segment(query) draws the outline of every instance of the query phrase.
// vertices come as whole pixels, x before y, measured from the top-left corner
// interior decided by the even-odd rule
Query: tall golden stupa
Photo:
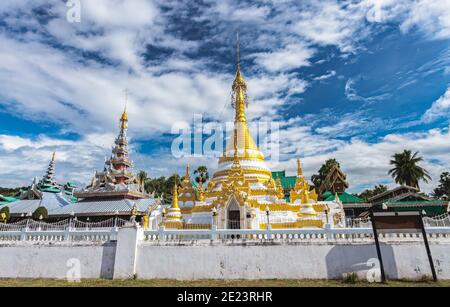
[[[234,132],[218,162],[218,168],[208,183],[206,189],[200,185],[197,189],[193,187],[188,166],[186,170],[186,174],[177,193],[177,202],[171,206],[180,207],[182,224],[174,224],[186,228],[208,228],[215,224],[218,228],[233,229],[257,229],[266,228],[268,222],[272,228],[281,228],[324,227],[327,220],[332,221],[327,215],[341,213],[342,209],[337,203],[332,209],[328,203],[318,202],[315,190],[311,189],[303,174],[300,161],[298,161],[297,181],[295,187],[290,194],[291,202],[286,201],[283,189],[279,180],[275,181],[262,153],[250,133],[245,112],[247,105],[247,85],[242,73],[239,58],[239,43],[237,53],[237,69],[235,78],[232,85],[232,104],[235,110],[234,127]],[[174,222],[167,216],[163,223],[166,227],[173,228]]]

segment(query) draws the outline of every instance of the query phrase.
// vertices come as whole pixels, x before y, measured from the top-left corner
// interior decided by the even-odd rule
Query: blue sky
[[[311,176],[327,158],[337,157],[347,175],[353,192],[381,183],[393,185],[387,174],[390,155],[405,149],[419,151],[425,158],[424,165],[431,173],[434,182],[422,185],[426,192],[436,186],[441,171],[450,171],[450,136],[448,132],[450,107],[450,1],[415,0],[289,1],[189,1],[135,0],[127,1],[111,0],[81,1],[81,23],[68,23],[66,1],[54,0],[13,1],[3,0],[0,4],[0,186],[28,185],[34,176],[42,176],[52,152],[57,150],[57,179],[62,182],[70,180],[85,184],[96,169],[101,169],[118,129],[118,119],[124,107],[124,88],[129,90],[130,135],[136,170],[145,169],[152,177],[180,172],[188,161],[194,166],[205,164],[213,171],[217,162],[206,157],[177,159],[170,154],[172,124],[180,121],[191,122],[194,114],[200,114],[213,121],[231,120],[230,90],[235,68],[235,33],[240,33],[243,72],[248,82],[250,102],[248,116],[255,121],[274,121],[280,123],[281,162],[269,162],[273,170],[285,169],[293,175],[296,167],[295,158],[302,158],[306,174]]]

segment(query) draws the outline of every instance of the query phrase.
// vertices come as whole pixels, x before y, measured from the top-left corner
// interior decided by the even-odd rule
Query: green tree
[[[434,190],[432,194],[433,196],[440,199],[444,199],[448,200],[450,196],[450,174],[449,172],[445,172],[440,175],[439,186],[435,189]]]
[[[318,190],[327,176],[334,166],[336,166],[340,167],[339,163],[336,159],[332,158],[334,159],[329,159],[322,165],[317,174],[312,175],[311,180],[316,190]]]
[[[172,200],[172,196],[173,188],[175,181],[179,187],[182,180],[178,174],[174,174],[168,178],[162,177],[152,179],[148,179],[145,184],[145,188],[148,193],[155,193],[155,197],[159,197],[163,194],[163,198],[166,203],[170,203]]]
[[[194,171],[194,175],[198,175],[195,177],[195,181],[201,185],[203,185],[209,178],[208,170],[206,166],[200,166]]]
[[[0,210],[0,222],[7,222],[10,218],[10,212],[9,207],[6,206],[1,209]]]
[[[43,220],[44,218],[44,220],[48,218],[48,211],[45,207],[41,206],[42,207],[39,207],[33,212],[32,216],[34,220],[40,220],[41,215]]]
[[[142,170],[140,171],[139,171],[137,175],[137,179],[140,185],[144,186],[145,188],[145,184],[148,178],[148,174],[144,171]]]
[[[357,195],[358,197],[367,201],[369,201],[369,199],[388,190],[388,187],[384,185],[377,185],[372,189],[367,189],[365,190],[361,193]]]
[[[431,178],[427,170],[417,164],[423,161],[423,157],[419,156],[418,151],[413,154],[411,150],[404,150],[403,152],[394,154],[390,163],[390,164],[394,166],[393,168],[389,170],[388,174],[392,176],[396,183],[403,185],[407,185],[412,187],[419,188],[419,181],[423,181],[427,183]]]

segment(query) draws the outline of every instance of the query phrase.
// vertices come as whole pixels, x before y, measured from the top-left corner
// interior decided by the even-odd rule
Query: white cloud
[[[369,143],[356,139],[345,141],[326,139],[310,134],[307,128],[296,127],[294,131],[290,129],[283,133],[284,141],[291,145],[286,148],[292,151],[291,158],[280,163],[272,163],[273,170],[282,169],[287,169],[290,174],[295,174],[296,165],[294,159],[301,156],[307,177],[317,172],[323,162],[330,158],[336,158],[341,164],[343,170],[346,174],[351,187],[350,191],[359,192],[366,188],[382,183],[394,186],[395,184],[387,171],[392,168],[389,162],[392,154],[408,149],[419,152],[424,158],[422,166],[428,170],[433,180],[427,184],[422,182],[421,187],[424,192],[431,192],[437,185],[440,174],[444,171],[449,171],[450,159],[450,135],[447,129],[441,130],[435,129],[425,133],[394,134],[388,135],[376,143]],[[320,150],[328,147],[326,151]]]
[[[336,75],[336,71],[332,70],[330,71],[325,74],[314,78],[315,81],[323,81],[333,77]]]
[[[412,3],[405,19],[401,24],[401,30],[405,32],[409,31],[414,28],[417,28],[422,31],[431,38],[440,39],[446,39],[450,38],[450,1],[420,0],[419,0]]]
[[[443,117],[447,117],[450,113],[450,88],[448,88],[444,95],[442,95],[439,99],[435,101],[432,105],[425,113],[422,117],[422,121],[426,123],[429,123]]]
[[[281,50],[274,51],[265,53],[261,53],[256,55],[256,62],[271,72],[284,71],[310,65],[309,60],[314,54],[314,50],[305,46],[301,44],[292,44],[287,46]]]
[[[386,98],[390,97],[390,93],[385,93],[383,94],[364,97],[358,94],[357,90],[355,88],[356,84],[356,80],[352,78],[349,78],[346,83],[345,88],[345,94],[348,100],[352,101],[373,102],[385,100]]]

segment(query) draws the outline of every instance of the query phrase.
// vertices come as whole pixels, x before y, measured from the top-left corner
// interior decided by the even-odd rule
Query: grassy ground
[[[406,281],[390,281],[386,284],[379,284],[362,282],[350,283],[346,283],[342,281],[334,280],[237,280],[233,281],[215,280],[182,281],[172,280],[126,280],[122,281],[114,280],[83,280],[78,283],[72,283],[62,280],[32,279],[0,279],[0,287],[59,287],[63,286],[74,287],[356,287],[446,287],[450,287],[450,281],[440,281],[436,283],[429,281],[418,282]]]

